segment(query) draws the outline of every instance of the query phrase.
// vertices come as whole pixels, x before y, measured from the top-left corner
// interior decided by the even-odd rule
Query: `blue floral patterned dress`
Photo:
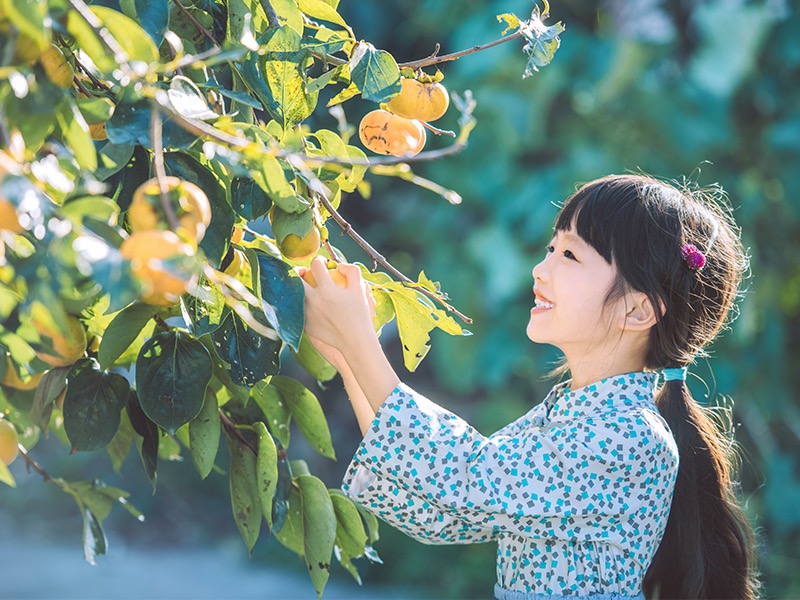
[[[464,421],[401,383],[383,403],[348,468],[342,487],[345,494],[390,524],[425,544],[449,544],[494,541],[498,542],[496,599],[511,600],[642,598],[642,580],[664,533],[678,471],[678,453],[672,434],[654,404],[655,372],[636,372],[612,377],[579,389],[569,390],[569,381],[555,386],[544,400],[525,415],[486,438]]]

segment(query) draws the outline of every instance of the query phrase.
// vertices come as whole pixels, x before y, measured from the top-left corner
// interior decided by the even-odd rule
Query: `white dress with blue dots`
[[[486,438],[464,421],[401,383],[383,403],[348,468],[341,488],[345,494],[390,524],[425,544],[477,543],[491,541],[498,542],[496,599],[511,600],[642,598],[642,580],[664,533],[678,471],[678,453],[672,434],[654,404],[655,373],[639,372],[615,376],[576,390],[569,390],[569,381],[555,386],[544,400],[525,415]]]

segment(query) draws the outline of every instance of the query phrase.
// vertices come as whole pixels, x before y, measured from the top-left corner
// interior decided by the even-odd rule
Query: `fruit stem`
[[[455,138],[456,134],[453,130],[446,130],[440,129],[434,126],[433,126],[426,122],[421,122],[423,126],[432,132],[437,135],[444,135],[449,136]]]
[[[169,227],[173,232],[178,230],[179,224],[168,195],[168,191],[166,181],[166,174],[163,155],[162,122],[159,106],[155,101],[151,106],[151,140],[153,147],[153,156],[152,165],[159,187],[159,195],[163,211],[165,213]]]
[[[387,259],[374,248],[359,234],[352,227],[333,206],[324,194],[315,190],[314,195],[323,205],[345,234],[349,235],[373,260],[373,264],[380,263],[391,275],[405,283],[413,285],[415,289],[442,305],[449,312],[451,312],[470,325],[473,321],[444,300],[442,296],[434,293],[421,286],[415,286],[415,282],[401,272],[389,263]]]
[[[428,57],[421,59],[397,64],[399,68],[409,68],[416,69],[458,59],[463,56],[493,47],[521,37],[521,33],[519,30],[509,36],[503,37],[483,45],[477,45],[467,49],[452,53],[438,56],[439,47],[438,43],[433,53]]]

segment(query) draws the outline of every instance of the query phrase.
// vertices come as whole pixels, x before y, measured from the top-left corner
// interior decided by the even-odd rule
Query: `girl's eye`
[[[547,245],[545,249],[547,254],[551,253],[555,251],[555,249],[553,245]]]
[[[570,259],[572,260],[576,260],[577,262],[577,258],[574,255],[570,250],[565,250],[563,254],[564,254],[565,257]]]

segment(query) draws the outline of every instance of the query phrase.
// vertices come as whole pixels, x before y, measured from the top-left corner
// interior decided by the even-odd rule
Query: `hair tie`
[[[695,245],[689,244],[682,245],[681,254],[682,258],[690,269],[699,271],[706,265],[706,257]]]
[[[676,380],[685,381],[688,369],[687,367],[683,367],[679,368],[666,368],[661,371],[664,376],[665,382],[670,381]]]

